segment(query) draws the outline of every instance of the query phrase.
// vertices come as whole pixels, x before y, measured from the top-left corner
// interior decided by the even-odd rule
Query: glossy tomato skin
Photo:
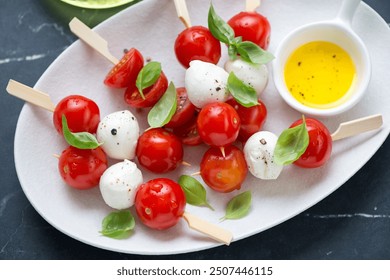
[[[310,118],[306,118],[306,125],[308,130],[309,136],[309,144],[305,152],[298,160],[293,163],[296,165],[305,168],[314,168],[319,167],[325,164],[329,159],[331,155],[332,147],[332,139],[329,131],[324,124],[319,121],[315,119]],[[291,127],[294,127],[302,123],[302,118],[292,124]]]
[[[240,119],[237,113],[234,108],[230,105],[226,103],[222,102],[214,102],[207,105],[203,107],[198,116],[197,123],[198,132],[202,140],[207,144],[211,146],[224,147],[233,143],[237,138],[239,133],[240,127]]]
[[[168,81],[164,73],[162,71],[156,83],[149,87],[143,90],[143,92],[145,99],[142,98],[135,84],[128,87],[125,92],[124,98],[126,103],[135,108],[142,108],[151,107],[156,104],[161,97],[166,91],[168,87]]]
[[[62,178],[68,185],[74,188],[83,190],[92,188],[98,185],[101,176],[108,166],[106,155],[100,147],[92,150],[88,149],[82,150],[71,146],[64,150],[60,156],[58,164],[59,171]]]
[[[267,18],[256,12],[242,12],[232,17],[227,23],[233,28],[236,37],[241,36],[243,41],[250,41],[258,45],[263,49],[267,49],[269,45],[271,29],[270,24]]]
[[[175,53],[178,60],[185,68],[189,68],[189,63],[193,60],[199,60],[210,63],[217,64],[221,56],[221,45],[219,41],[213,37],[210,31],[206,27],[200,26],[194,26],[185,29],[177,36],[174,47]]]
[[[146,131],[139,137],[136,152],[137,159],[141,165],[150,171],[156,173],[163,173],[174,170],[183,161],[183,147],[179,138],[172,133],[162,128],[155,128]]]
[[[200,170],[202,178],[207,185],[212,189],[218,192],[229,192],[241,188],[241,183],[245,180],[248,170],[244,155],[242,151],[233,145],[225,148],[225,157],[222,155],[220,150],[216,147],[209,148],[204,155],[200,164]]]
[[[135,48],[132,48],[128,51],[127,51],[119,62],[119,63],[114,66],[107,75],[104,81],[104,84],[110,87],[117,88],[125,88],[135,84],[138,74],[143,67],[144,61],[142,54]]]
[[[236,110],[240,118],[241,122],[240,129],[238,137],[238,140],[242,142],[246,142],[249,137],[261,129],[266,120],[267,114],[267,110],[265,104],[261,100],[257,100],[259,104],[248,108],[241,105],[234,99],[230,99],[226,102],[229,104]]]
[[[59,102],[55,108],[53,115],[53,122],[56,129],[62,135],[62,115],[66,116],[69,129],[73,132],[86,132],[95,133],[97,129],[98,125],[100,121],[100,111],[98,105],[92,100],[83,96],[79,95],[71,95],[64,98]]]
[[[153,229],[162,230],[169,228],[177,224],[177,223],[184,213],[186,202],[184,193],[179,184],[167,178],[157,178],[140,185],[135,198],[135,208],[138,216],[143,224]]]
[[[193,117],[190,121],[179,127],[177,127],[173,128],[173,133],[181,140],[184,145],[195,146],[199,145],[203,142],[198,132],[197,125],[197,114],[193,116]]]
[[[181,126],[191,120],[195,113],[196,107],[192,104],[188,98],[187,92],[185,88],[184,87],[180,87],[176,89],[177,95],[177,106],[175,114],[174,114],[169,122],[164,126],[168,128],[173,128]]]

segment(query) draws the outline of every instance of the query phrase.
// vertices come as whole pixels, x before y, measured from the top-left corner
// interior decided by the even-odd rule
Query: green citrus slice
[[[131,2],[135,0],[61,0],[61,1],[71,5],[83,8],[94,9],[104,9],[116,7],[117,7]]]

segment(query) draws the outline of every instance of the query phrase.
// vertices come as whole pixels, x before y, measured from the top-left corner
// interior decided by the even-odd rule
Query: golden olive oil
[[[284,76],[287,87],[294,98],[304,105],[315,108],[331,108],[340,104],[348,98],[347,94],[354,82],[356,74],[356,69],[353,61],[350,56],[344,49],[333,43],[322,41],[315,41],[303,45],[296,49],[288,59],[285,66]]]

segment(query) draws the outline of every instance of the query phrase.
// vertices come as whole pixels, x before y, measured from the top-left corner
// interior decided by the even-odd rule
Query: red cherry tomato
[[[175,113],[172,117],[170,121],[165,126],[165,127],[170,128],[178,127],[183,125],[189,121],[191,120],[195,113],[196,107],[189,101],[186,89],[184,87],[180,87],[176,89],[177,95],[177,108]]]
[[[266,119],[267,115],[267,110],[265,105],[258,99],[259,104],[255,106],[249,107],[248,108],[241,105],[234,99],[230,99],[226,102],[229,104],[236,110],[240,118],[241,122],[238,138],[241,142],[245,142],[250,136],[259,131],[262,127]]]
[[[183,144],[193,146],[200,145],[198,144],[204,143],[203,142],[198,132],[197,125],[197,116],[193,116],[193,117],[190,121],[179,127],[174,128],[173,131],[174,134],[179,137]]]
[[[306,168],[314,168],[319,167],[323,165],[327,162],[330,157],[332,149],[332,139],[328,129],[327,130],[326,126],[316,119],[306,118],[306,125],[308,130],[309,136],[309,144],[305,152],[298,160],[294,162],[295,165]],[[302,118],[292,124],[291,127],[294,127],[302,123]]]
[[[145,225],[153,229],[163,230],[176,225],[179,220],[183,215],[186,203],[185,196],[183,191],[178,183],[166,178],[157,178],[140,185],[135,198],[135,208],[138,216]]]
[[[136,155],[140,164],[147,169],[156,173],[162,173],[174,170],[183,160],[183,147],[181,141],[173,133],[161,128],[156,128],[145,131],[139,138],[136,150]]]
[[[263,49],[267,49],[269,45],[271,28],[270,29],[270,24],[266,17],[263,16],[256,12],[242,12],[232,17],[227,23],[233,28],[236,37],[241,36],[243,41],[250,41],[258,45]]]
[[[70,186],[77,189],[88,189],[98,185],[102,174],[108,167],[106,155],[100,147],[92,150],[88,149],[82,150],[71,146],[64,150],[59,159],[58,166],[60,174],[64,181]]]
[[[206,27],[200,26],[193,26],[182,31],[178,36],[175,42],[174,48],[176,56],[178,60],[185,68],[189,68],[189,63],[193,60],[199,60],[210,63],[217,64],[221,56],[221,46],[219,41],[213,37],[210,31]]]
[[[104,80],[104,84],[110,87],[117,88],[125,88],[131,85],[135,84],[138,74],[142,68],[144,64],[144,60],[142,55],[136,48],[132,48],[128,51],[127,51],[118,64],[113,67]]]
[[[230,192],[237,189],[240,189],[242,182],[245,180],[248,170],[243,152],[234,146],[225,147],[225,158],[217,147],[211,147],[204,155],[200,164],[200,170],[202,178],[207,185],[214,190],[220,192]]]
[[[149,87],[143,90],[143,92],[145,99],[142,98],[135,84],[127,88],[124,98],[126,103],[133,107],[138,108],[152,107],[161,97],[166,91],[168,87],[168,81],[164,73],[162,72],[156,83]]]
[[[240,119],[237,113],[232,106],[226,103],[220,102],[216,102],[214,103],[210,103],[203,107],[198,116],[197,122],[197,126],[199,134],[202,140],[207,144],[212,146],[223,147],[232,144],[237,138],[239,132],[240,126]]]
[[[97,129],[98,125],[100,121],[100,113],[99,108],[94,101],[83,96],[77,95],[70,95],[61,100],[57,105],[54,111],[53,116],[53,122],[56,129],[62,135],[62,115],[65,115],[70,131],[75,132],[86,132],[95,133]]]

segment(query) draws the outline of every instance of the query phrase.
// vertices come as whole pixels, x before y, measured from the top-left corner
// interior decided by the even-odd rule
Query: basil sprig
[[[251,86],[245,83],[237,77],[234,73],[235,72],[230,72],[227,83],[227,86],[228,90],[234,98],[238,103],[245,107],[251,107],[257,105],[258,105],[258,101],[257,94],[254,88]]]
[[[153,107],[149,112],[147,119],[149,124],[151,128],[161,127],[168,123],[171,119],[174,114],[175,114],[177,106],[176,89],[172,81],[170,83],[167,90],[159,100]]]
[[[246,191],[234,197],[228,202],[225,216],[221,218],[222,221],[226,219],[239,219],[247,215],[249,212],[251,205],[252,198],[251,193],[250,191]]]
[[[197,206],[206,206],[212,210],[214,210],[214,209],[208,202],[206,196],[206,191],[202,184],[194,178],[190,176],[186,175],[183,175],[179,178],[178,182],[181,187],[183,190],[186,198],[186,202],[192,205]]]
[[[142,91],[150,86],[151,86],[157,81],[161,74],[162,69],[161,68],[161,63],[152,61],[145,65],[138,74],[136,81],[136,87],[137,87],[142,98],[142,99],[146,99]]]
[[[302,118],[303,122],[299,125],[292,128],[289,128],[283,131],[279,137],[275,147],[274,154],[274,160],[276,164],[281,165],[287,165],[292,163],[298,159],[306,150],[308,146],[309,142],[309,136],[304,115]]]
[[[63,134],[65,139],[68,144],[79,149],[94,149],[100,146],[101,145],[93,134],[86,132],[80,132],[74,133],[70,131],[67,122],[65,115],[62,115],[62,126]]]
[[[135,227],[135,220],[130,211],[128,210],[122,210],[120,211],[115,211],[111,213],[104,218],[102,222],[102,230],[99,232],[103,235],[112,238],[118,239],[122,239],[128,237],[130,233]]]
[[[217,15],[214,8],[211,3],[208,15],[208,27],[213,36],[220,41],[228,45],[228,53],[231,60],[234,60],[237,56],[238,53],[243,60],[250,63],[259,64],[265,64],[269,62],[275,58],[271,53],[264,50],[260,47],[252,42],[248,41],[242,41],[242,37],[235,37],[234,31],[221,17]]]

